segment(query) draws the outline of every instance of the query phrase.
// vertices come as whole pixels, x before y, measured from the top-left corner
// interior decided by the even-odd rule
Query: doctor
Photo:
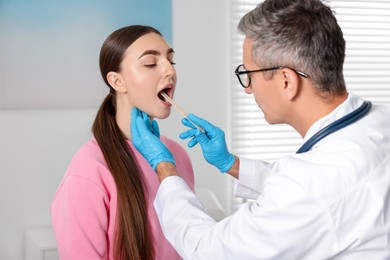
[[[304,139],[304,143],[297,153],[282,157],[272,164],[262,161],[253,161],[235,156],[228,151],[223,131],[205,120],[190,113],[190,120],[204,129],[205,133],[196,129],[184,118],[183,123],[191,128],[180,135],[181,139],[190,138],[188,146],[192,147],[199,143],[206,161],[238,179],[237,195],[253,199],[232,215],[217,223],[205,211],[197,197],[186,184],[176,169],[173,156],[154,133],[159,131],[156,123],[151,124],[143,112],[133,108],[131,128],[134,145],[156,171],[161,182],[154,205],[166,237],[184,259],[390,259],[390,107],[374,105],[347,91],[343,77],[343,65],[345,54],[345,43],[342,32],[332,11],[319,0],[266,0],[242,18],[237,28],[246,35],[243,44],[243,64],[238,66],[235,72],[246,93],[252,94],[270,124],[290,124]]]

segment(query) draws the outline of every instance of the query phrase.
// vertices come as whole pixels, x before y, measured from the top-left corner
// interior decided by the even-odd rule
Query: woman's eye
[[[171,61],[171,63],[170,61],[171,65],[176,65],[176,62]]]
[[[143,66],[150,68],[156,67],[158,65],[156,64],[146,64]]]

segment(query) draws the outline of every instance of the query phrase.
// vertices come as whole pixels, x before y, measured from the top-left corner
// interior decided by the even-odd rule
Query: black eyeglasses
[[[252,70],[245,70],[244,66],[245,65],[241,64],[235,69],[235,73],[240,83],[244,88],[248,88],[251,84],[251,77],[247,74],[257,72],[262,72],[287,68],[291,69],[299,75],[306,78],[310,77],[305,73],[288,67],[279,66],[277,67],[268,68],[264,69]]]

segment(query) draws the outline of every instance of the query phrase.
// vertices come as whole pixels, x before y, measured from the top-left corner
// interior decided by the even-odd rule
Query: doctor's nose
[[[248,94],[252,94],[253,93],[252,89],[252,85],[248,86],[250,87],[244,88],[245,93]]]

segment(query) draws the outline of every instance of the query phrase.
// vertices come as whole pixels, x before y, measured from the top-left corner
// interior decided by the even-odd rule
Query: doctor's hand
[[[200,144],[202,151],[204,157],[207,162],[216,167],[223,173],[227,172],[233,165],[235,161],[235,156],[229,152],[226,144],[224,131],[205,120],[190,113],[188,117],[191,121],[185,118],[182,119],[182,123],[186,126],[192,128],[180,134],[179,137],[182,139],[192,138],[188,143],[188,147],[192,148],[198,143]],[[191,122],[204,129],[205,133],[204,133],[197,129],[195,127]]]
[[[154,119],[151,123],[148,115],[137,108],[133,108],[131,112],[131,136],[132,142],[134,146],[142,155],[148,162],[155,172],[157,165],[161,162],[170,162],[176,165],[175,161],[172,154],[162,142],[159,138],[160,136],[158,125]]]

